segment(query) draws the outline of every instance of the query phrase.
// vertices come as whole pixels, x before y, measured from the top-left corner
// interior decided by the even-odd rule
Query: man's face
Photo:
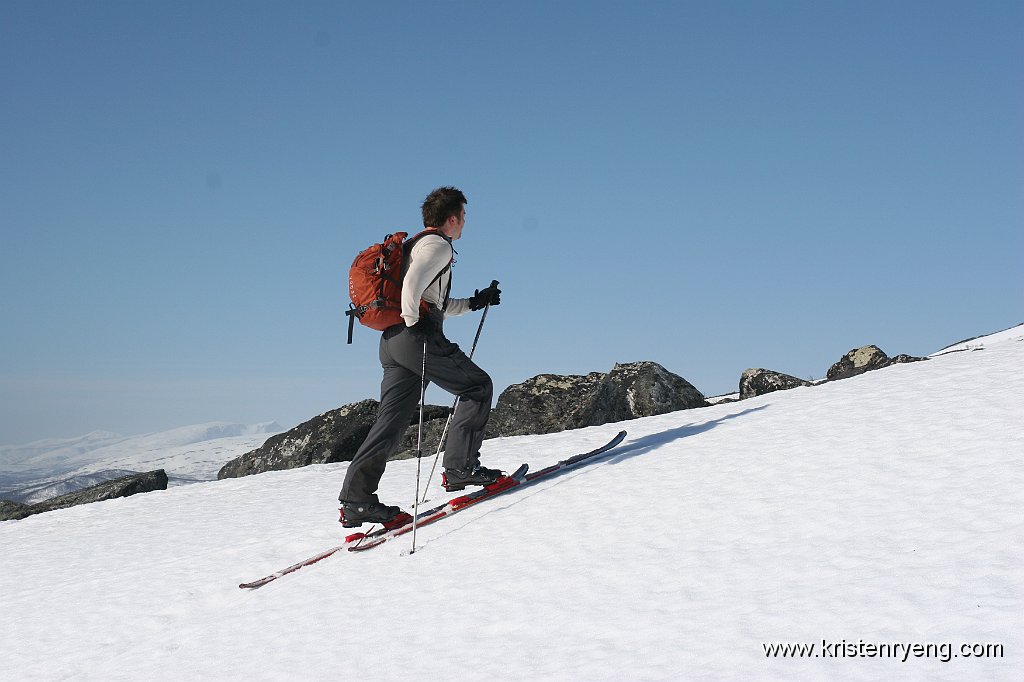
[[[454,241],[460,238],[466,221],[466,212],[464,206],[458,216],[450,216],[443,231],[446,235]]]

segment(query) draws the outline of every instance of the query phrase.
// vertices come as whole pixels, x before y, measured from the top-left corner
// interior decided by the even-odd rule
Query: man
[[[452,419],[444,459],[444,487],[455,491],[469,485],[487,485],[496,481],[502,472],[480,466],[479,451],[491,407],[493,387],[489,376],[443,335],[443,319],[500,303],[500,290],[493,284],[467,299],[450,298],[452,265],[455,253],[452,242],[461,237],[465,223],[467,197],[455,187],[441,187],[430,193],[422,204],[423,225],[430,232],[415,239],[404,260],[404,276],[402,288],[402,322],[383,331],[378,351],[384,371],[379,409],[375,423],[351,462],[339,498],[342,504],[342,524],[350,528],[366,523],[391,523],[405,514],[399,507],[382,505],[375,494],[389,457],[396,451],[419,402],[425,351],[426,380],[460,397]]]

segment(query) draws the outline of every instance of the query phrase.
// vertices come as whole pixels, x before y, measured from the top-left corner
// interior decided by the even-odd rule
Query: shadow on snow
[[[615,448],[608,452],[587,460],[585,464],[576,469],[575,467],[556,472],[551,477],[552,481],[567,473],[582,474],[590,463],[602,462],[616,464],[631,458],[643,455],[671,442],[706,432],[726,421],[768,408],[767,404],[762,406],[747,409],[706,422],[684,426],[649,435]],[[467,520],[462,526],[455,527],[433,539],[422,542],[417,549],[421,549],[425,546],[441,538],[456,532],[466,525],[498,511],[518,505],[525,499],[541,493],[544,490],[528,490],[526,486],[512,488],[508,493],[500,495],[506,504],[486,512],[479,517]],[[552,485],[560,485],[563,481]]]
[[[646,454],[660,447],[680,439],[689,437],[709,431],[724,422],[762,410],[766,409],[769,405],[764,405],[757,407],[753,407],[706,422],[679,427],[646,436],[630,442],[625,446],[616,448],[610,452],[605,461],[610,464],[616,464],[629,459]]]

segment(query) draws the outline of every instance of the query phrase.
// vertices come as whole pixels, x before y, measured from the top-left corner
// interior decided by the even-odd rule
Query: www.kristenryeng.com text
[[[837,659],[878,658],[895,659],[905,663],[912,659],[935,659],[945,663],[957,658],[1003,658],[1005,648],[999,643],[964,642],[957,644],[949,642],[870,642],[862,639],[854,641],[844,639],[837,641],[822,640],[818,643],[799,642],[795,643],[761,643],[766,658],[833,658]]]

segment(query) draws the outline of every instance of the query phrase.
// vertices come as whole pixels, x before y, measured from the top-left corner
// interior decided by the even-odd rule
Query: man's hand
[[[487,288],[480,290],[476,290],[474,294],[469,300],[470,309],[474,311],[481,309],[488,305],[499,305],[501,291],[498,287],[498,282],[494,279]]]
[[[436,340],[440,332],[438,324],[433,318],[427,316],[421,318],[416,324],[408,328],[410,334],[421,344],[431,340]]]

